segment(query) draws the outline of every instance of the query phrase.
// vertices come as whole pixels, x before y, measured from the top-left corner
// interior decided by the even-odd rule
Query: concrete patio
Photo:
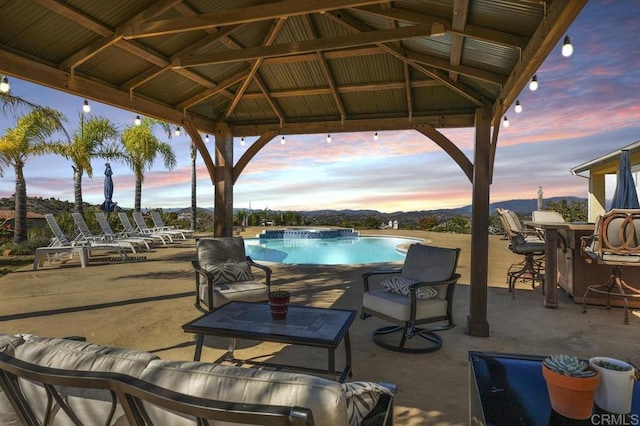
[[[570,353],[581,357],[612,356],[640,365],[638,334],[640,327],[640,312],[633,309],[629,325],[624,325],[622,309],[605,310],[601,307],[590,307],[586,314],[560,291],[558,309],[544,309],[540,287],[533,290],[526,284],[518,284],[515,300],[508,291],[505,280],[508,265],[521,260],[507,249],[507,242],[498,236],[490,236],[488,311],[491,334],[490,338],[470,337],[464,329],[469,309],[469,293],[470,235],[428,233],[423,231],[376,231],[375,234],[394,234],[424,238],[439,246],[463,248],[458,269],[462,276],[456,295],[456,328],[442,332],[445,342],[441,350],[432,354],[413,355],[390,352],[376,346],[371,340],[371,331],[384,323],[376,318],[356,319],[350,330],[353,350],[354,380],[383,381],[397,383],[399,390],[396,398],[395,421],[397,425],[468,425],[468,350],[477,350],[533,354]],[[35,272],[28,267],[0,278],[0,333],[26,333],[56,337],[80,335],[97,344],[150,351],[165,359],[188,360],[193,358],[194,336],[183,332],[180,326],[200,315],[193,306],[194,279],[190,261],[195,257],[194,241],[190,240],[170,247],[159,247],[142,261],[123,263],[97,262],[92,258],[89,268],[81,268],[77,259],[61,264],[47,264]],[[373,266],[292,266],[274,265],[272,286],[293,290],[295,304],[358,310],[360,306],[362,287],[360,275]],[[278,344],[240,341],[238,355],[243,358],[271,353],[274,360],[283,362],[301,360],[319,366],[326,365],[326,352],[303,347],[284,347]],[[207,339],[202,360],[214,360],[226,350],[226,339]],[[261,229],[253,227],[242,234],[252,238]],[[337,352],[338,366],[343,360],[343,353],[340,348]]]

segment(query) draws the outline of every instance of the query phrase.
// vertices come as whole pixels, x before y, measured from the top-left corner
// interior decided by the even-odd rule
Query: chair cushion
[[[365,292],[363,296],[363,307],[395,319],[402,321],[409,321],[410,317],[411,299],[402,295],[386,290],[372,290],[374,291]],[[416,320],[427,318],[447,316],[447,299],[433,298],[431,299],[423,299],[417,300],[416,307]]]
[[[214,285],[242,281],[248,281],[253,280],[254,277],[251,270],[251,264],[247,260],[239,262],[231,262],[216,264],[211,263],[206,266],[205,269],[211,278]]]
[[[1,387],[0,390],[0,425],[5,426],[16,426],[23,425]],[[14,356],[15,350],[17,347],[24,343],[23,337],[14,335],[0,334],[0,351],[12,356]]]
[[[408,297],[410,295],[410,291],[409,287],[417,282],[398,276],[385,279],[380,284],[391,291]],[[416,297],[419,299],[430,299],[438,295],[438,291],[432,287],[428,286],[424,286],[416,289]]]
[[[357,426],[361,425],[363,420],[373,409],[378,402],[379,399],[382,394],[394,395],[392,391],[385,387],[376,383],[370,382],[357,381],[342,384],[341,389],[346,399],[348,421],[350,426]]]
[[[241,282],[230,283],[213,286],[213,307],[217,308],[224,305],[229,302],[234,300],[243,301],[263,301],[267,300],[268,287],[264,283],[253,281],[245,281]],[[208,306],[209,304],[207,289],[207,283],[199,285],[200,299]]]
[[[198,240],[196,246],[198,261],[201,267],[206,269],[209,264],[232,263],[245,261],[246,257],[244,245],[244,240],[240,237],[226,237],[222,238],[202,238]]]
[[[154,360],[144,371],[141,378],[146,381],[171,390],[195,396],[231,402],[298,406],[312,409],[314,424],[321,425],[343,426],[347,425],[345,400],[339,382],[304,374],[279,371],[270,371],[208,363],[184,361]],[[153,424],[164,425],[194,425],[193,421],[154,407],[147,406]]]
[[[451,278],[455,270],[457,257],[456,251],[451,249],[417,244],[412,244],[409,249],[403,266],[401,276],[406,279],[412,280],[416,282],[441,281]]]

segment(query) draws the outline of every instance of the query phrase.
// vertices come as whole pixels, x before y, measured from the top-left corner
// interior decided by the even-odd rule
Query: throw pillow
[[[238,262],[207,265],[206,270],[208,274],[212,279],[212,284],[216,285],[228,283],[253,280],[254,278],[251,269],[251,264],[247,261],[241,261],[243,262]]]
[[[416,281],[410,280],[399,276],[395,276],[382,281],[381,285],[391,291],[408,297],[410,294],[409,286],[416,283]],[[428,286],[421,287],[416,290],[416,298],[421,299],[430,299],[435,297],[438,295],[438,291],[432,287]]]
[[[392,391],[385,387],[376,383],[370,382],[360,382],[356,381],[342,384],[340,388],[346,399],[347,411],[350,426],[355,426],[360,425],[365,417],[373,410],[379,399],[380,395],[385,394],[393,395]]]

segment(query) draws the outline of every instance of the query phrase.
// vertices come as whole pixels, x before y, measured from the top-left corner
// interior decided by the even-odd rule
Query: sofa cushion
[[[149,353],[131,350],[107,347],[81,341],[53,338],[44,338],[32,336],[25,336],[25,342],[15,349],[15,357],[22,360],[47,367],[74,370],[122,373],[138,378],[148,363],[157,357]],[[107,390],[70,388],[59,388],[60,393],[65,397],[68,404],[84,424],[103,424],[112,407],[110,394]],[[22,380],[21,384],[24,393],[38,416],[43,416],[45,412],[47,399],[43,388],[33,383]],[[54,407],[56,425],[72,424],[71,420],[62,410],[58,410]],[[113,421],[122,421],[124,417],[122,409],[118,406]]]
[[[2,389],[0,387],[0,425],[7,426],[21,425],[21,423],[11,404]],[[21,336],[2,334],[0,334],[0,351],[12,356],[14,356],[16,347],[20,346],[24,341]]]
[[[339,383],[326,379],[304,374],[275,371],[269,371],[207,363],[182,361],[155,360],[150,362],[141,375],[141,379],[162,387],[190,395],[231,402],[296,406],[312,409],[315,425],[345,426],[348,424],[345,399]],[[193,425],[193,421],[154,407],[147,407],[153,424]]]

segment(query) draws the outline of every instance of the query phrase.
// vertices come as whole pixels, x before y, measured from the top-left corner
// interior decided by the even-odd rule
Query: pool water
[[[290,264],[344,265],[395,262],[401,262],[405,260],[406,250],[398,250],[398,246],[419,242],[419,239],[396,237],[354,237],[349,238],[303,239],[267,239],[251,238],[245,239],[246,253],[254,260]]]

